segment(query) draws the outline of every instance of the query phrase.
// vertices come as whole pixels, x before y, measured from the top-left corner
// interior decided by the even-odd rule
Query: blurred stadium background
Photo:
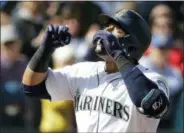
[[[96,61],[101,60],[93,53],[91,41],[95,32],[101,28],[97,20],[99,13],[105,13],[111,15],[115,14],[116,11],[123,8],[127,8],[135,10],[141,14],[145,18],[149,25],[152,32],[152,40],[150,48],[146,51],[144,57],[140,59],[140,63],[152,69],[165,76],[170,92],[171,107],[166,115],[161,121],[158,128],[158,133],[165,132],[183,132],[183,119],[184,105],[183,101],[184,89],[183,82],[184,70],[183,66],[184,56],[183,50],[184,44],[184,2],[176,2],[172,1],[166,2],[157,1],[141,2],[104,2],[92,1],[84,2],[80,1],[74,2],[50,2],[38,1],[36,2],[0,1],[1,23],[1,76],[0,85],[0,133],[48,133],[75,132],[76,128],[75,118],[72,101],[64,101],[51,103],[50,101],[46,100],[32,99],[25,97],[21,90],[21,80],[23,72],[28,62],[36,50],[39,46],[45,28],[47,24],[67,24],[73,37],[70,45],[57,49],[53,55],[49,66],[54,69],[78,62],[87,61]]]

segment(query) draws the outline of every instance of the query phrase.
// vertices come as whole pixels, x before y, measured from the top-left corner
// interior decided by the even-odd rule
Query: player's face
[[[106,30],[110,32],[115,36],[117,37],[115,38],[121,38],[125,36],[125,34],[126,34],[124,30],[117,25],[115,24],[110,24],[103,30]],[[113,61],[114,61],[112,57],[108,55],[103,55],[99,54],[99,58],[100,57],[106,61],[110,62]],[[99,47],[100,47],[102,46],[98,46],[97,48],[96,46],[96,51],[98,51]]]
[[[121,38],[125,36],[125,31],[117,25],[115,24],[111,24],[109,25],[104,29],[110,32],[115,36],[117,37],[115,38]]]

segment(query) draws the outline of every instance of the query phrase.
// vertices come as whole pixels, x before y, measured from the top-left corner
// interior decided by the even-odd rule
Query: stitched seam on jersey
[[[113,82],[114,81],[119,80],[117,79],[121,79],[121,77],[117,77],[119,78],[116,78],[110,81],[105,87],[100,96],[101,98],[103,95],[103,94],[107,88],[109,84]],[[99,108],[98,115],[97,128],[97,133],[98,133],[99,124],[100,118],[100,110]]]
[[[72,89],[70,89],[73,95],[74,99],[75,99],[76,94],[76,90],[79,88],[76,87],[77,83],[77,73],[79,72],[79,68],[77,68],[75,75],[76,77],[74,83],[75,81],[75,87],[72,83],[71,86],[72,87],[76,88],[75,89],[75,90],[71,88]]]
[[[99,86],[99,80],[98,69],[97,70],[97,77],[98,83],[97,81],[97,86]]]
[[[97,133],[98,133],[99,123],[98,125],[99,121],[99,112],[101,111],[98,111],[98,115],[97,124]],[[100,82],[99,76],[98,73],[98,67],[97,70],[97,75],[98,85],[96,86],[99,86]]]
[[[74,94],[72,87],[71,89],[71,85],[69,85],[69,91],[70,93],[73,98],[74,101],[75,99],[75,95],[74,97],[75,92]],[[67,77],[68,84],[70,84],[69,80],[68,79]]]

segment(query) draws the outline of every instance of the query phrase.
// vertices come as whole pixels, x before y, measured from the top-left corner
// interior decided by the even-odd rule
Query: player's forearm
[[[164,93],[158,88],[157,84],[147,78],[136,66],[136,65],[127,61],[127,64],[120,65],[122,64],[120,63],[126,60],[124,60],[118,59],[120,60],[116,60],[116,65],[117,63],[120,72],[127,88],[129,95],[132,101],[136,107],[141,108],[143,109],[145,114],[156,117],[162,115],[165,110],[167,110],[168,106],[168,99]],[[161,103],[154,111],[153,106],[153,105],[156,103]]]
[[[33,56],[28,65],[24,73],[22,83],[23,83],[23,87],[25,95],[32,97],[39,98],[48,99],[52,99],[47,91],[45,83],[47,75],[48,66],[50,57],[51,57],[52,51],[48,51],[48,50],[41,46],[36,52]]]
[[[22,81],[23,84],[31,86],[36,85],[40,83],[45,80],[45,79],[47,75],[47,71],[49,63],[50,58],[52,53],[53,52],[49,50],[49,51],[45,48],[41,46],[36,52],[31,59],[24,73]]]
[[[33,71],[33,69],[32,71],[28,65],[24,73],[22,81],[23,84],[32,86],[35,85],[40,84],[38,83],[42,82],[45,78],[46,80],[47,72],[43,73],[38,73]]]
[[[48,68],[50,59],[52,54],[57,47],[60,47],[66,45],[70,43],[71,37],[70,33],[68,33],[68,27],[64,26],[52,25],[48,25],[46,29],[46,31],[40,46],[39,48],[33,56],[28,65],[25,71],[22,82],[23,84],[24,93],[29,96],[34,97],[41,98],[45,98],[49,99],[51,98],[46,88],[46,81]]]

